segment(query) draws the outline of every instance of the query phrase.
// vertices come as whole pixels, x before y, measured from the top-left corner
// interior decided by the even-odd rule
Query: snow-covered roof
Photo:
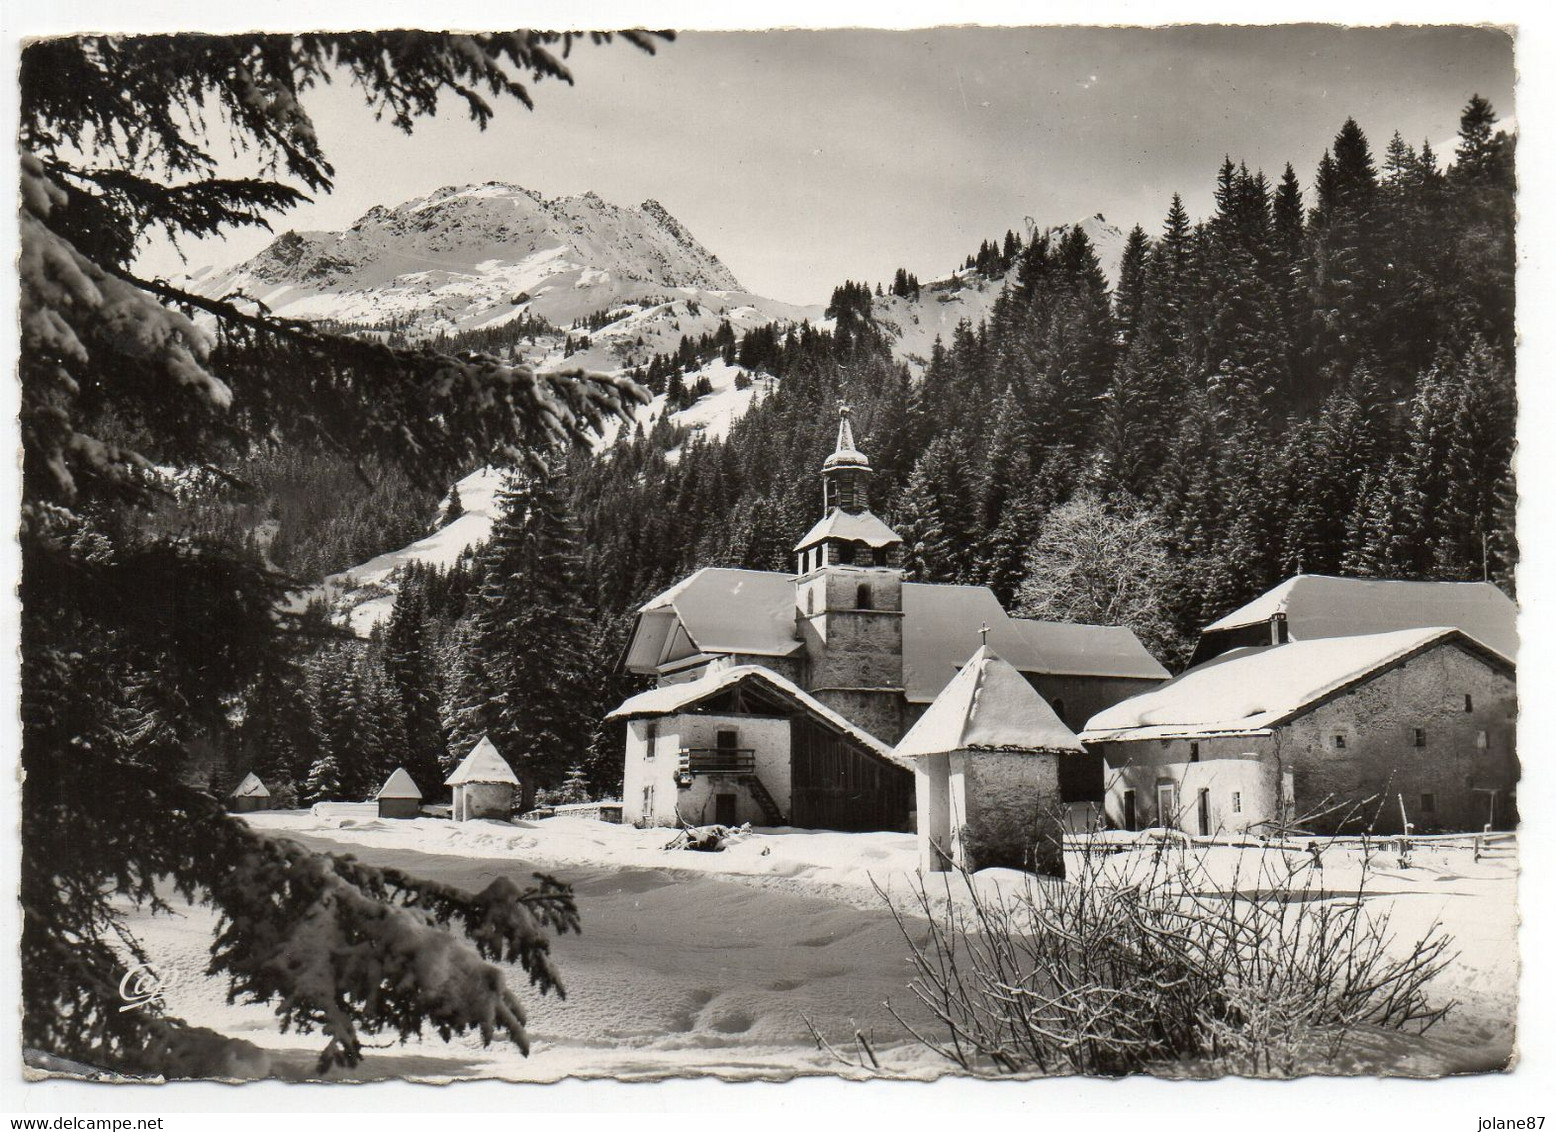
[[[906,582],[902,588],[905,693],[909,702],[929,703],[955,675],[979,640],[980,627],[989,625],[988,645],[1022,672],[1165,679],[1167,672],[1152,660],[1129,629],[1026,621],[1010,618],[988,587]],[[651,673],[663,664],[704,654],[790,655],[803,647],[797,631],[794,578],[784,573],[705,567],[644,605],[622,663],[628,671]]]
[[[980,642],[980,628],[986,624],[989,629],[987,643],[1018,670],[1025,672],[1041,672],[1041,662],[988,587],[906,582],[902,588],[905,693],[909,702],[928,703],[951,681]]]
[[[903,765],[890,746],[846,719],[786,678],[770,669],[757,665],[740,665],[707,673],[696,680],[654,688],[631,697],[609,713],[606,719],[621,719],[674,714],[742,681],[754,680],[765,684],[856,740],[877,755]]]
[[[674,614],[697,650],[708,653],[742,653],[756,655],[788,655],[802,647],[795,627],[795,595],[792,577],[783,573],[724,568],[702,568],[641,607],[641,614]],[[643,663],[636,638],[629,653],[629,667]],[[654,629],[662,643],[672,626]],[[658,655],[645,661],[648,668],[660,662]]]
[[[451,786],[474,783],[490,783],[519,785],[516,775],[488,738],[484,735],[471,752],[445,781],[445,785]]]
[[[827,457],[823,464],[824,470],[840,466],[858,467],[869,470],[870,466],[867,456],[857,448],[852,430],[849,410],[844,406],[841,411],[837,441],[834,452]]]
[[[423,795],[405,768],[397,768],[387,780],[375,797],[382,799],[420,799]]]
[[[1188,670],[1162,686],[1112,706],[1091,717],[1080,737],[1086,743],[1204,736],[1262,734],[1343,691],[1426,650],[1447,643],[1456,643],[1507,669],[1511,663],[1453,627],[1431,627],[1360,636],[1334,637],[1234,649]]]
[[[1285,581],[1254,600],[1205,627],[1205,634],[1268,622],[1273,614],[1284,613],[1290,638],[1297,641],[1380,633],[1402,629],[1453,626],[1512,660],[1517,655],[1517,605],[1495,586],[1484,582],[1393,581],[1300,574]]]
[[[878,548],[901,543],[901,537],[882,520],[869,511],[850,513],[838,508],[817,523],[795,547],[796,551],[807,548],[829,538],[864,543],[873,548]]]
[[[250,771],[231,793],[230,797],[270,797],[270,791],[256,775]]]
[[[1168,670],[1150,654],[1131,630],[1125,627],[1089,625],[1011,618],[1012,624],[1038,659],[1043,673],[1059,675],[1083,675],[1165,680],[1170,676]]]
[[[977,650],[897,745],[897,756],[909,759],[967,749],[992,749],[1028,752],[1080,753],[1083,749],[1080,741],[1017,669],[985,645]]]

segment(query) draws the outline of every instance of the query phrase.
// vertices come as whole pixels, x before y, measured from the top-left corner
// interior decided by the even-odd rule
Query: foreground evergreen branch
[[[325,1035],[320,1071],[361,1061],[364,1035],[474,1034],[527,1047],[524,1011],[496,963],[518,963],[539,993],[563,990],[550,959],[550,934],[578,930],[579,916],[568,887],[544,876],[528,889],[502,879],[475,896],[257,835],[198,786],[201,753],[230,731],[256,681],[281,667],[303,619],[282,604],[297,584],[256,553],[251,532],[189,533],[157,520],[152,506],[192,472],[240,485],[235,468],[265,450],[314,451],[439,487],[484,461],[545,463],[544,451],[582,442],[647,395],[628,380],[580,372],[545,374],[486,355],[401,348],[279,318],[243,297],[205,298],[130,270],[145,233],[203,236],[254,223],[331,186],[333,174],[300,97],[316,84],[342,78],[359,88],[373,111],[403,130],[453,97],[484,127],[499,97],[532,106],[529,83],[572,80],[563,61],[579,36],[518,30],[477,36],[398,32],[327,35],[84,37],[31,42],[22,54],[20,215],[22,504],[23,1032],[28,1046],[108,1069],[179,1076],[254,1076],[269,1066],[255,1046],[185,1024],[151,1003],[121,1011],[120,978],[148,958],[125,924],[132,905],[166,911],[172,894],[213,906],[222,916],[208,972],[228,978],[231,997],[273,1004],[283,1026]],[[216,177],[220,148],[253,157],[259,174],[248,178]],[[621,38],[648,52],[668,34],[626,33]]]
[[[152,1004],[123,1011],[117,973],[148,959],[123,926],[123,914],[131,904],[172,913],[174,896],[215,906],[222,918],[207,973],[229,978],[229,999],[273,1003],[283,1026],[326,1036],[318,1070],[361,1062],[364,1036],[389,1032],[404,1040],[429,1028],[443,1038],[474,1031],[487,1043],[500,1035],[527,1052],[526,1014],[494,962],[519,963],[540,993],[565,993],[551,958],[549,934],[580,930],[578,913],[569,887],[543,875],[528,889],[501,877],[476,895],[342,857],[316,854],[289,840],[265,837],[224,813],[209,794],[167,780],[154,771],[79,755],[46,763],[29,784],[31,799],[22,830],[30,852],[49,854],[54,874],[29,869],[23,882],[23,958],[28,994],[57,1004],[52,1011],[28,1011],[24,1025],[27,1045],[124,1071],[182,1076],[248,1076],[267,1070],[266,1056],[248,1043],[184,1025]],[[67,765],[71,775],[89,772],[100,785],[81,800],[59,774]],[[146,824],[135,817],[153,805],[163,820]],[[119,898],[108,905],[93,896],[107,888]],[[82,837],[77,822],[90,821],[90,836]]]

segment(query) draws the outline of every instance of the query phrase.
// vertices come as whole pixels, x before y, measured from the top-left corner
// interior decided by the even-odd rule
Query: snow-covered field
[[[888,1000],[914,1020],[905,943],[873,886],[906,896],[914,874],[916,843],[910,835],[761,830],[718,854],[664,850],[671,830],[633,828],[574,818],[508,823],[330,818],[287,812],[248,815],[256,828],[470,888],[483,887],[497,875],[548,871],[575,885],[584,933],[558,938],[553,950],[569,992],[565,1000],[535,997],[515,967],[509,977],[531,1014],[532,1055],[470,1039],[445,1044],[435,1038],[375,1050],[347,1079],[481,1077],[550,1082],[568,1076],[646,1077],[673,1074],[711,1074],[733,1078],[847,1071],[815,1048],[807,1023],[845,1049],[862,1030],[889,1073],[932,1077],[946,1067],[910,1043],[883,1004]],[[1419,845],[1408,869],[1387,856],[1373,858],[1366,887],[1368,906],[1389,913],[1402,944],[1440,920],[1456,940],[1460,955],[1435,990],[1458,1004],[1445,1022],[1422,1037],[1377,1033],[1360,1035],[1338,1071],[1419,1074],[1486,1071],[1501,1067],[1511,1054],[1517,990],[1516,859],[1509,851],[1475,861],[1468,847]],[[223,983],[201,976],[213,919],[197,907],[175,917],[135,916],[133,923],[160,971],[177,972],[168,995],[171,1010],[190,1021],[245,1038],[270,1052],[275,1076],[310,1077],[319,1036],[280,1033],[265,1006],[226,1003]],[[1201,849],[1205,891],[1226,891],[1266,867],[1309,869],[1305,851],[1221,846]],[[1333,847],[1326,852],[1323,885],[1335,900],[1354,896],[1362,871],[1360,854]],[[975,878],[980,888],[1008,890],[1027,882],[1023,873],[989,869]],[[1148,868],[1156,849],[1145,845],[1113,857],[1122,869]]]

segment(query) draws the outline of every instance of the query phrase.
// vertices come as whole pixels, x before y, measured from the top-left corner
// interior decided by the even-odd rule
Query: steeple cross
[[[840,417],[845,418],[850,418],[852,411],[851,405],[840,399],[837,403]]]
[[[979,630],[983,646],[987,647],[987,640],[990,629],[986,621],[984,622]]]

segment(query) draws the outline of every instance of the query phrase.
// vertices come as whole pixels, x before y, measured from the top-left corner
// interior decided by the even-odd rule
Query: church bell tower
[[[868,486],[872,471],[867,456],[856,447],[848,405],[840,406],[837,445],[822,466],[823,517],[795,547],[797,617],[806,653],[806,688],[822,702],[886,743],[895,743],[904,729],[904,703],[901,538],[869,509]]]

